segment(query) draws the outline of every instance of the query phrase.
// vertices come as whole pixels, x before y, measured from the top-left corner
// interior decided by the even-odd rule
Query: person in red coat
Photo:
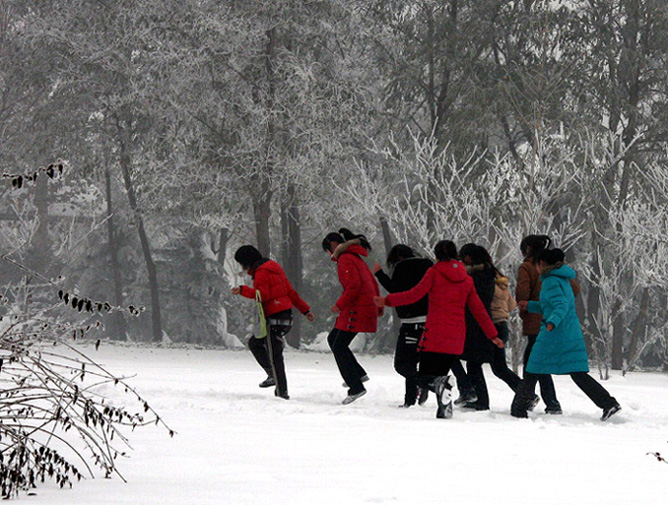
[[[383,312],[374,305],[373,297],[380,294],[377,282],[363,258],[367,256],[371,247],[363,235],[355,235],[345,228],[338,232],[329,233],[322,242],[323,250],[330,254],[332,261],[337,262],[338,277],[344,291],[330,311],[338,314],[335,327],[328,336],[328,343],[333,353],[340,372],[348,389],[348,396],[342,401],[345,406],[367,393],[362,383],[368,380],[368,375],[350,350],[350,344],[358,332],[372,333],[377,330],[377,317]]]
[[[452,418],[452,397],[451,392],[453,384],[449,373],[453,362],[458,360],[464,349],[466,330],[465,310],[467,306],[485,334],[497,347],[503,347],[503,343],[497,336],[497,331],[483,304],[477,294],[472,279],[466,272],[465,265],[456,259],[457,251],[454,243],[450,241],[440,241],[435,248],[435,255],[438,262],[428,270],[421,281],[412,290],[391,294],[384,298],[376,297],[374,301],[378,307],[390,306],[391,307],[413,303],[428,294],[429,298],[427,318],[424,332],[420,340],[419,385],[435,392],[438,404],[436,418]]]
[[[293,288],[282,268],[277,262],[263,257],[257,249],[249,244],[239,248],[235,254],[235,259],[253,279],[253,287],[243,285],[232,289],[232,293],[251,299],[256,299],[256,292],[260,294],[268,331],[267,337],[259,338],[252,336],[249,341],[249,348],[257,361],[267,374],[267,378],[259,384],[260,388],[275,386],[275,395],[285,399],[289,399],[283,354],[284,345],[284,336],[290,331],[292,324],[292,307],[294,306],[312,322],[315,318],[308,305]]]

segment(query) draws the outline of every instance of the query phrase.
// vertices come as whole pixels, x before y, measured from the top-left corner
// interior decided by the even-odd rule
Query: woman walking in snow
[[[489,410],[489,396],[482,367],[484,363],[492,363],[494,354],[494,347],[490,342],[485,333],[470,310],[466,310],[466,341],[463,356],[467,363],[467,374],[475,389],[477,400],[470,402],[464,403],[462,407],[478,410]],[[495,290],[495,279],[497,272],[486,250],[474,243],[464,244],[460,250],[459,255],[466,267],[466,271],[472,279],[477,293],[487,313],[491,318],[491,306]]]
[[[363,258],[368,256],[371,247],[364,235],[355,235],[343,227],[338,233],[334,232],[330,233],[323,239],[322,246],[324,251],[330,254],[331,259],[336,262],[339,280],[343,288],[343,293],[330,310],[338,315],[335,326],[328,336],[328,343],[333,353],[340,372],[348,389],[348,394],[342,403],[346,406],[367,393],[362,383],[368,380],[367,373],[357,360],[350,349],[350,344],[358,332],[371,333],[377,331],[377,317],[383,313],[374,304],[373,297],[379,295],[378,284]]]
[[[292,324],[292,306],[296,307],[312,323],[315,317],[306,303],[293,288],[283,270],[277,262],[263,257],[254,246],[244,245],[237,250],[234,257],[246,273],[252,277],[253,287],[243,285],[232,289],[232,293],[255,300],[259,293],[267,327],[267,336],[262,338],[254,335],[249,339],[249,347],[254,357],[267,374],[267,378],[259,384],[261,388],[275,386],[275,395],[284,399],[289,399],[283,353],[284,345],[284,336],[290,331]]]
[[[401,321],[401,325],[394,355],[394,369],[405,378],[405,391],[404,402],[400,407],[407,408],[416,404],[418,397],[418,342],[424,330],[428,306],[428,297],[427,295],[414,303],[395,308],[397,316]],[[387,265],[391,270],[391,277],[386,274],[378,263],[373,264],[372,271],[382,286],[390,293],[406,291],[418,284],[428,270],[433,264],[431,260],[419,257],[408,245],[398,244],[391,248],[387,258]],[[419,395],[420,404],[426,402],[428,389],[422,389]]]
[[[520,317],[522,321],[523,334],[528,338],[523,357],[523,362],[525,370],[540,328],[542,316],[538,314],[531,314],[523,308],[522,301],[538,301],[541,288],[541,284],[535,264],[535,257],[550,246],[551,240],[547,235],[530,235],[523,238],[520,244],[520,250],[524,259],[518,270],[516,292],[516,300],[520,306]],[[548,375],[540,375],[539,382],[541,396],[546,405],[545,412],[549,414],[561,414],[562,412],[560,404],[557,399],[556,392],[552,378]],[[534,399],[528,410],[532,410],[538,402],[538,397],[534,395]],[[578,285],[573,283],[576,296],[579,289]]]
[[[379,307],[409,305],[428,295],[428,312],[424,330],[419,343],[419,386],[435,392],[438,404],[436,418],[447,418],[452,417],[451,391],[453,386],[449,373],[453,362],[459,359],[464,347],[466,333],[465,310],[468,307],[485,334],[496,346],[503,347],[503,342],[497,338],[497,332],[491,320],[477,294],[472,279],[466,272],[463,264],[456,259],[458,253],[452,241],[440,241],[435,248],[435,255],[438,262],[430,268],[419,283],[409,291],[391,294],[384,298],[377,296],[374,300]]]
[[[525,370],[525,376],[516,394],[511,407],[511,416],[525,418],[533,397],[534,387],[542,374],[568,374],[579,388],[603,411],[601,420],[606,420],[621,409],[619,404],[589,373],[588,358],[580,324],[575,308],[575,296],[571,287],[570,281],[575,278],[575,271],[564,263],[565,255],[560,249],[545,249],[536,255],[537,268],[542,284],[539,301],[522,301],[519,306],[530,313],[542,314],[541,326]]]

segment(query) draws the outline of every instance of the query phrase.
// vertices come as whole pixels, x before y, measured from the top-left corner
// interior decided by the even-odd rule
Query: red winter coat
[[[298,293],[294,290],[282,268],[278,263],[272,260],[265,260],[251,270],[249,272],[253,279],[253,288],[246,286],[241,286],[241,295],[247,298],[255,299],[257,290],[261,295],[265,318],[279,312],[290,309],[295,306],[303,315],[310,311],[309,305],[301,299]]]
[[[408,291],[388,295],[385,300],[387,306],[407,305],[414,302],[429,294],[429,305],[425,329],[419,344],[420,351],[459,355],[463,353],[466,336],[465,307],[468,307],[486,336],[491,339],[497,336],[497,331],[484,306],[476,292],[472,278],[467,274],[463,263],[455,260],[439,262],[428,270],[421,281],[415,287]]]
[[[367,249],[359,245],[353,243],[337,257],[333,256],[332,260],[337,262],[339,280],[343,288],[343,293],[335,304],[341,311],[337,319],[335,328],[343,331],[371,333],[377,331],[377,318],[380,312],[373,301],[373,297],[380,295],[378,283],[362,257],[368,255]]]

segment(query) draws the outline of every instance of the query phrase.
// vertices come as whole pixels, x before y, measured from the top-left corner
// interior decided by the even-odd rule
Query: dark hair
[[[554,265],[558,263],[563,263],[565,259],[565,254],[559,247],[554,249],[545,249],[539,252],[535,257],[535,262],[543,262],[549,265]]]
[[[366,235],[360,234],[356,235],[346,228],[341,228],[338,233],[334,232],[328,233],[323,240],[322,245],[324,251],[330,251],[331,241],[340,244],[350,240],[356,239],[360,239],[360,245],[369,251],[371,251],[371,246],[365,236]]]
[[[522,239],[520,245],[520,249],[522,253],[525,257],[530,256],[536,257],[537,254],[542,251],[549,248],[552,242],[548,235],[528,235]]]
[[[448,261],[453,259],[457,259],[457,250],[456,246],[453,241],[447,240],[442,240],[437,243],[434,249],[435,258],[439,261]]]
[[[459,251],[459,256],[463,262],[468,255],[474,264],[480,263],[479,258],[480,258],[480,254],[478,250],[478,246],[473,243],[467,243],[462,246]]]
[[[475,253],[476,255],[474,263],[479,264],[484,263],[490,265],[496,275],[502,276],[502,274],[495,265],[487,249],[482,246],[477,245]]]
[[[249,269],[253,267],[262,257],[262,256],[258,249],[251,245],[244,245],[239,248],[234,255],[234,259],[244,268]]]
[[[403,259],[412,258],[416,256],[416,254],[413,249],[408,246],[404,244],[397,244],[391,248],[387,257],[386,261],[388,268],[393,268],[397,263]]]

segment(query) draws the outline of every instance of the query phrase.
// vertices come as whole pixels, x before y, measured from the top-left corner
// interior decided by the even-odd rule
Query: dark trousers
[[[475,390],[474,386],[472,382],[464,368],[459,357],[453,361],[451,366],[451,370],[456,379],[457,386],[460,395],[464,395]]]
[[[508,367],[506,359],[505,348],[499,348],[494,346],[493,356],[491,364],[491,368],[494,375],[506,383],[513,391],[517,391],[518,387],[522,380]],[[503,322],[496,323],[495,326],[498,332],[498,337],[505,343],[507,342],[509,335],[509,329],[506,321],[501,321]]]
[[[586,372],[574,372],[569,374],[574,383],[601,409],[609,408],[617,403],[607,390],[590,375]],[[525,371],[524,379],[520,385],[514,398],[511,408],[511,414],[520,417],[526,417],[528,407],[532,400],[536,384],[539,380],[542,374],[533,374]]]
[[[438,377],[443,376],[447,376],[451,370],[454,363],[459,363],[459,356],[441,353],[425,352],[419,352],[419,362],[418,385],[421,388],[425,388],[435,392],[434,385],[434,380]]]
[[[349,388],[348,395],[358,394],[365,389],[361,381],[361,377],[367,373],[358,362],[349,347],[357,332],[352,332],[340,330],[335,328],[330,333],[327,338],[329,346],[332,351],[341,375]]]
[[[556,396],[556,392],[552,378],[550,375],[541,374],[538,379],[542,399],[545,403],[548,410],[560,410],[561,408]],[[524,379],[527,376],[526,367],[532,349],[536,341],[537,335],[527,335],[527,345],[525,349],[523,357],[524,370]],[[533,391],[532,389],[532,394],[535,394],[535,382]]]
[[[418,389],[418,362],[419,358],[418,347],[418,343],[424,330],[424,323],[405,323],[401,325],[394,356],[394,367],[397,373],[405,378],[405,397],[404,402],[407,406],[416,404]]]
[[[474,388],[478,398],[476,402],[479,408],[485,409],[489,409],[489,397],[485,379],[482,367],[483,363],[478,361],[467,360],[467,367],[466,365],[467,374]]]
[[[276,389],[275,391],[277,395],[288,395],[287,380],[283,352],[285,346],[284,337],[291,329],[291,325],[273,325],[268,323],[268,335],[264,338],[259,339],[252,335],[249,341],[249,348],[259,365],[264,369],[268,376],[272,376],[276,383]]]

